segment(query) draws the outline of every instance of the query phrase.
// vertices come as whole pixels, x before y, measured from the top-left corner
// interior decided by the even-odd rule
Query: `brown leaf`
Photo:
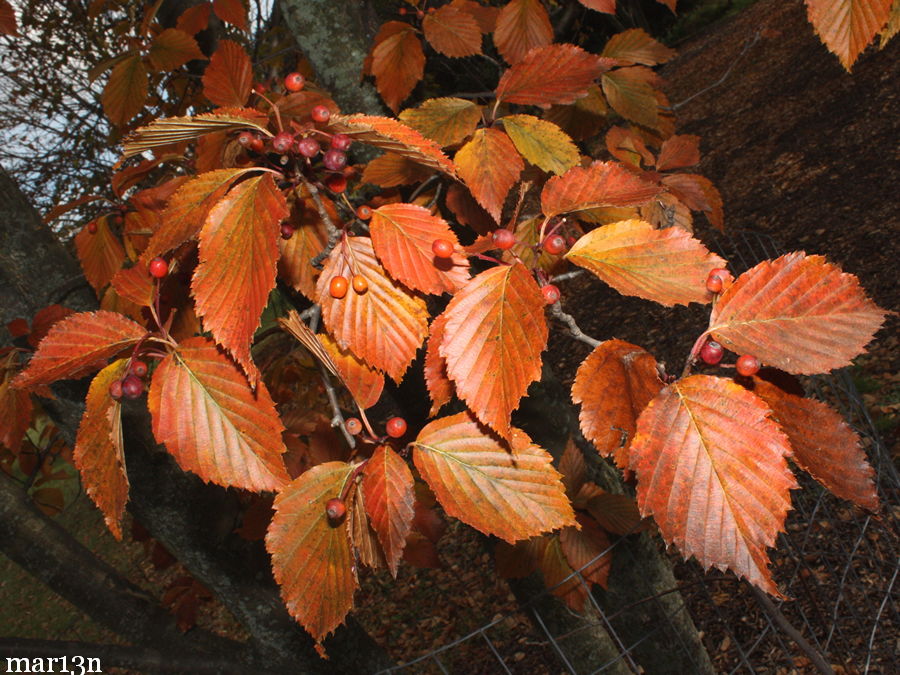
[[[173,71],[192,60],[199,59],[206,59],[192,36],[178,29],[168,28],[154,38],[148,54],[149,61],[156,71]]]
[[[670,60],[676,55],[676,51],[657,41],[640,28],[633,28],[614,35],[609,39],[604,47],[602,55],[616,60],[623,65],[629,65],[637,63],[652,66],[660,64]]]
[[[551,44],[553,38],[553,30],[546,10],[540,0],[510,0],[501,10],[497,18],[493,39],[498,50],[508,64],[515,64],[522,60],[531,49]]]
[[[380,398],[384,387],[384,378],[381,373],[364,362],[347,350],[341,349],[335,341],[326,332],[316,336],[328,353],[329,353],[343,383],[361,408],[368,408],[376,404]]]
[[[113,69],[108,82],[102,94],[101,99],[105,113],[113,124],[120,127],[126,125],[136,114],[142,110],[148,93],[148,74],[140,53],[134,53],[118,63]]]
[[[244,31],[248,31],[249,29],[247,10],[242,0],[213,0],[213,10],[218,17],[223,20]]]
[[[243,107],[250,96],[253,79],[252,65],[249,56],[241,45],[230,40],[221,40],[203,75],[203,93],[214,104],[223,107]]]
[[[97,293],[110,282],[112,278],[121,267],[125,259],[125,252],[119,240],[112,232],[109,226],[109,217],[102,217],[94,221],[97,230],[92,233],[87,224],[75,237],[75,248],[85,277]]]
[[[375,77],[377,89],[388,106],[396,113],[399,109],[401,103],[407,98],[424,74],[425,55],[414,28],[408,22],[390,21],[383,24],[375,38],[371,56],[371,74]]]
[[[445,5],[432,12],[427,13],[421,23],[425,38],[437,52],[449,57],[465,57],[481,53],[481,31],[478,23],[472,15],[451,5]]]
[[[602,74],[602,88],[609,104],[614,110],[625,118],[638,124],[654,129],[659,129],[662,123],[660,117],[656,91],[651,83],[656,74],[642,66],[632,66],[615,70]]]
[[[596,79],[609,68],[609,61],[571,44],[556,44],[533,49],[503,74],[497,87],[496,96],[498,101],[549,108],[553,104],[568,104],[586,96],[589,89]]]

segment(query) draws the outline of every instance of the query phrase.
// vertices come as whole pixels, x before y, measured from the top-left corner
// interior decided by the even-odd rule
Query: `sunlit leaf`
[[[203,75],[203,93],[213,103],[222,107],[241,107],[245,105],[250,94],[253,81],[252,65],[249,56],[241,45],[230,40],[220,40]]]
[[[421,23],[425,38],[435,50],[446,56],[453,57],[465,57],[481,53],[482,36],[478,23],[472,15],[451,5],[445,5],[432,12],[427,13]]]
[[[350,116],[332,116],[332,125],[334,130],[349,135],[352,139],[386,150],[394,152],[426,166],[443,172],[451,176],[455,176],[454,165],[441,150],[440,146],[411,127],[390,118],[364,115],[354,115]]]
[[[429,209],[412,204],[396,203],[382,206],[374,210],[370,224],[370,232],[375,252],[390,275],[411,289],[431,294],[454,293],[469,280],[469,262],[458,243],[456,236],[445,221],[438,216],[432,215]],[[437,238],[453,243],[455,250],[451,258],[438,258],[433,254],[432,245]]]
[[[388,446],[384,445],[378,447],[365,466],[362,490],[365,496],[366,509],[372,526],[377,532],[391,572],[394,577],[411,529],[414,512],[414,483],[412,473],[404,460]]]
[[[581,430],[603,456],[612,455],[620,468],[627,468],[630,445],[634,437],[637,418],[647,405],[657,394],[663,385],[659,377],[656,360],[644,349],[620,340],[613,339],[600,343],[579,367],[572,388],[572,400],[581,406],[579,420]]]
[[[589,87],[609,68],[609,61],[571,44],[558,44],[538,48],[531,51],[503,74],[497,87],[496,96],[499,101],[538,106],[547,108],[552,104],[569,104],[587,95]]]
[[[223,20],[244,31],[249,31],[247,9],[242,0],[213,0],[213,10],[218,17]]]
[[[337,524],[330,523],[325,510],[327,501],[339,496],[353,468],[344,462],[327,462],[306,471],[278,494],[274,503],[275,514],[266,536],[266,547],[272,557],[273,572],[289,612],[316,640],[321,640],[340,625],[351,608],[357,581],[351,553],[347,519]]]
[[[603,226],[591,231],[576,242],[565,256],[572,262],[589,270],[624,295],[634,295],[668,306],[693,302],[706,303],[712,299],[705,283],[711,269],[725,266],[725,261],[707,250],[703,244],[679,227],[658,230],[648,223],[638,220],[629,220]]]
[[[347,348],[370,365],[384,371],[395,381],[399,381],[427,334],[427,310],[423,300],[410,292],[389,276],[376,258],[371,239],[364,237],[349,237],[336,247],[326,262],[318,281],[317,291],[325,326],[342,348]],[[366,277],[369,289],[360,294],[351,289],[340,299],[332,297],[328,289],[333,276],[342,275],[349,279],[356,274]]]
[[[495,128],[483,128],[477,130],[470,141],[463,146],[456,154],[454,160],[460,176],[465,182],[480,205],[499,223],[503,204],[509,191],[517,181],[524,167],[524,162],[507,134]]]
[[[203,320],[204,327],[212,332],[214,338],[232,354],[254,383],[256,377],[250,354],[250,341],[260,322],[260,315],[276,282],[278,224],[289,214],[282,192],[278,190],[270,172],[250,178],[236,186],[210,210],[199,236],[199,262],[192,280],[192,289],[197,313]]]
[[[602,74],[602,85],[603,91],[611,107],[624,118],[652,129],[658,129],[661,123],[656,92],[649,79],[655,73],[641,66],[632,66],[618,69]]]
[[[657,41],[640,28],[633,28],[614,35],[609,39],[603,49],[602,56],[614,59],[623,64],[633,64],[637,63],[652,66],[668,61],[676,56],[676,51]]]
[[[107,526],[117,539],[122,540],[122,521],[129,490],[129,482],[125,468],[124,451],[121,423],[121,403],[110,396],[109,389],[113,382],[122,378],[126,373],[127,360],[121,359],[106,367],[96,375],[91,384],[86,398],[85,409],[77,434],[73,454],[75,465],[79,472],[85,491],[102,513]]]
[[[502,118],[504,129],[521,155],[531,163],[550,173],[563,174],[579,162],[579,151],[571,139],[558,127],[554,124],[529,115],[510,115]]]
[[[554,177],[547,181],[541,195],[541,204],[543,212],[546,216],[553,216],[565,213],[573,213],[606,206],[637,206],[649,201],[659,193],[661,189],[653,183],[614,163],[608,162],[596,162],[587,168],[574,167],[561,176]]]
[[[266,118],[255,111],[232,109],[224,112],[210,113],[189,117],[159,119],[146,126],[137,129],[123,141],[123,157],[128,158],[159,146],[192,140],[210,133],[246,129],[251,129],[265,136],[273,136],[265,127]]]
[[[377,89],[388,106],[395,112],[399,109],[401,103],[407,98],[424,74],[425,56],[419,39],[413,26],[404,22],[390,21],[383,24],[374,42],[374,46],[371,52],[371,74],[375,77]]]
[[[479,424],[471,414],[465,412],[433,421],[420,432],[414,444],[414,459],[416,467],[446,512],[486,534],[494,535],[510,543],[574,523],[574,514],[562,486],[559,473],[552,467],[550,455],[536,444],[521,430],[511,429],[509,447]]]
[[[148,399],[155,437],[173,456],[183,469],[195,473],[205,481],[228,487],[235,487],[253,491],[278,490],[290,480],[281,457],[285,450],[282,438],[283,426],[264,383],[260,382],[252,392],[243,374],[209,338],[198,337],[182,341],[175,352],[166,357],[154,371]]]
[[[720,297],[712,311],[709,332],[725,347],[739,354],[752,354],[762,362],[795,374],[811,374],[825,372],[847,365],[861,352],[883,323],[885,313],[866,296],[855,275],[845,273],[821,256],[808,256],[802,252],[793,252],[771,261],[764,261],[743,274]]]
[[[148,74],[140,53],[134,53],[118,63],[113,69],[101,97],[104,111],[112,123],[117,126],[125,126],[136,114],[142,110],[148,93]]]
[[[190,61],[196,59],[206,59],[192,36],[178,29],[168,28],[154,38],[149,51],[148,57],[153,68],[158,71],[173,71]]]
[[[493,37],[496,47],[508,64],[515,64],[522,60],[531,49],[551,44],[553,37],[553,30],[546,10],[540,0],[510,0],[499,13]]]
[[[419,107],[404,110],[399,116],[400,120],[442,146],[453,145],[460,142],[473,133],[482,116],[482,107],[470,100],[455,98],[435,98],[426,100]]]
[[[440,346],[443,341],[444,329],[447,320],[446,313],[441,313],[431,323],[423,369],[426,384],[432,403],[429,415],[434,416],[439,412],[440,408],[451,400],[454,394],[454,387],[446,372],[446,363],[440,352]]]
[[[125,259],[125,252],[119,240],[111,231],[108,217],[102,217],[94,221],[97,230],[92,233],[89,225],[82,228],[74,238],[77,255],[86,279],[98,294],[102,288],[108,284],[112,278],[121,267]]]
[[[879,498],[874,486],[875,472],[867,460],[858,435],[846,422],[840,414],[823,402],[790,394],[771,383],[754,376],[752,391],[766,402],[772,410],[772,417],[786,434],[793,450],[792,460],[837,496],[851,501],[863,508],[873,512],[879,512]]]
[[[890,15],[893,0],[805,0],[809,20],[822,41],[831,52],[837,55],[843,67],[849,71],[860,54],[886,24]]]
[[[100,310],[96,312],[73,314],[58,322],[50,329],[26,368],[13,380],[12,385],[17,388],[32,388],[36,386],[49,384],[60,379],[77,379],[104,366],[107,359],[134,345],[145,335],[146,331],[142,326],[117,313]]]
[[[456,386],[457,393],[480,420],[508,439],[511,432],[510,415],[526,392],[529,385],[541,376],[541,353],[545,348],[548,335],[543,299],[537,284],[522,264],[496,266],[479,274],[454,296],[445,311],[447,317],[440,352],[446,361],[447,373]]]
[[[148,307],[152,305],[154,294],[154,280],[148,273],[147,269],[139,264],[133,267],[120,269],[110,282],[112,286],[121,298],[138,305]]]
[[[638,419],[637,432],[631,447],[631,466],[637,477],[637,499],[642,515],[653,515],[664,540],[677,546],[687,558],[693,554],[704,568],[729,569],[772,595],[780,596],[768,566],[767,547],[773,546],[790,507],[790,489],[798,487],[785,459],[791,452],[787,438],[768,416],[770,410],[762,400],[730,380],[696,374],[664,388]]]

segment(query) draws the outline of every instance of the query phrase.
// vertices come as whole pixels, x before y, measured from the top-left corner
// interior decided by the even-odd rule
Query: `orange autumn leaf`
[[[4,34],[16,37],[19,35],[17,28],[17,22],[13,8],[7,0],[0,0],[0,34]]]
[[[460,176],[464,181],[479,204],[499,223],[502,209],[506,197],[524,169],[524,162],[507,134],[495,128],[483,128],[477,130],[472,137],[456,154],[454,160]]]
[[[482,37],[480,27],[474,16],[463,10],[455,7],[451,4],[440,7],[433,12],[426,14],[422,22],[422,27],[425,38],[437,52],[449,57],[464,57],[480,54]]]
[[[578,0],[581,4],[590,9],[600,12],[615,15],[616,9],[616,0]]]
[[[440,352],[440,346],[443,340],[445,323],[447,319],[445,312],[436,317],[431,323],[423,368],[426,384],[432,403],[429,416],[435,416],[443,406],[451,400],[454,394],[454,386],[447,374],[445,361]]]
[[[192,278],[192,289],[197,313],[214,338],[232,354],[254,383],[258,376],[250,356],[250,344],[271,290],[275,287],[278,255],[277,234],[279,222],[289,215],[287,206],[270,173],[250,178],[236,186],[210,210],[199,235],[199,263]]]
[[[565,213],[576,213],[605,206],[637,206],[648,202],[661,191],[660,187],[617,164],[609,162],[594,162],[589,168],[575,167],[560,176],[556,176],[547,181],[541,194],[541,206],[544,214],[551,217]]]
[[[247,9],[242,0],[213,0],[213,10],[217,17],[241,30],[245,31],[249,30]]]
[[[381,373],[367,364],[345,349],[341,349],[331,336],[325,333],[315,335],[330,356],[333,364],[337,370],[340,378],[360,407],[365,409],[375,405],[381,396],[384,385],[384,378]]]
[[[868,462],[857,433],[851,428],[837,411],[820,401],[794,395],[759,377],[754,377],[752,391],[766,402],[772,410],[772,416],[787,436],[793,449],[792,460],[838,497],[849,500],[872,512],[879,512],[879,500],[875,487],[875,472]]]
[[[18,454],[24,435],[31,424],[33,408],[30,394],[25,390],[13,388],[10,384],[15,373],[13,369],[16,362],[16,356],[13,352],[0,365],[0,446],[6,447],[15,454]]]
[[[173,71],[192,60],[199,59],[206,59],[192,36],[178,29],[168,28],[153,39],[148,55],[149,61],[156,71]]]
[[[160,363],[154,372],[148,398],[154,436],[186,471],[191,471],[207,482],[254,491],[277,490],[287,484],[289,478],[282,459],[285,449],[282,439],[283,426],[265,384],[260,381],[253,392],[238,367],[207,337],[194,337],[184,341]]]
[[[446,512],[485,534],[494,535],[510,543],[574,523],[574,513],[564,491],[559,474],[552,466],[550,455],[519,429],[511,429],[509,447],[480,425],[471,413],[465,412],[432,421],[422,429],[415,441],[413,455],[416,468]]]
[[[399,119],[406,124],[443,147],[459,143],[473,133],[481,119],[482,107],[471,100],[449,97],[428,99],[416,108],[407,109],[400,113]]]
[[[325,507],[328,501],[339,496],[353,468],[344,462],[328,462],[316,466],[303,473],[278,494],[274,503],[275,514],[266,534],[266,547],[272,557],[272,568],[289,613],[319,642],[341,624],[351,608],[357,581],[348,530],[348,517],[336,523],[329,522]]]
[[[540,377],[542,352],[546,346],[548,329],[544,313],[544,302],[539,287],[523,264],[494,266],[476,276],[454,296],[445,310],[446,320],[443,339],[439,350],[446,363],[447,374],[454,383],[459,396],[482,422],[490,426],[506,439],[511,435],[510,415],[526,392],[529,385]]]
[[[694,211],[703,211],[711,224],[721,230],[724,228],[724,216],[722,199],[718,190],[709,179],[701,175],[682,173],[665,175],[661,181],[664,187],[681,202],[690,209]]]
[[[634,437],[637,418],[663,386],[658,374],[656,361],[651,354],[639,347],[620,340],[613,339],[601,343],[579,366],[572,388],[572,401],[581,405],[579,420],[581,430],[603,456],[613,455],[617,466],[625,469],[628,465],[629,447]]]
[[[498,101],[549,108],[553,104],[570,104],[587,95],[590,87],[610,66],[610,61],[570,44],[556,44],[533,49],[503,74],[495,91]]]
[[[655,40],[646,32],[639,28],[633,28],[614,35],[609,39],[603,49],[602,56],[614,59],[623,65],[641,64],[651,66],[657,65],[670,60],[676,55],[676,51]]]
[[[184,10],[178,18],[176,25],[177,29],[193,36],[207,28],[212,7],[210,2],[203,2]]]
[[[654,72],[642,66],[632,66],[614,70],[603,74],[601,80],[602,88],[610,107],[626,119],[651,129],[659,129],[662,123],[656,92],[651,82],[656,76]]]
[[[551,44],[553,37],[553,29],[546,10],[540,0],[510,0],[501,10],[497,18],[493,39],[498,50],[508,64],[515,64],[522,60],[531,49]]]
[[[798,487],[785,459],[792,453],[787,438],[770,417],[766,403],[730,380],[696,374],[664,388],[639,417],[629,463],[637,478],[637,499],[642,516],[653,516],[665,541],[676,545],[686,557],[694,555],[704,568],[730,569],[772,595],[781,596],[770,573],[766,548],[774,546],[777,534],[783,530],[786,515],[791,506],[790,489]]]
[[[396,578],[398,565],[403,553],[407,538],[412,529],[415,496],[413,476],[406,462],[389,446],[383,445],[378,447],[366,464],[361,488],[365,498],[365,504],[370,524],[377,534],[391,573]]]
[[[128,496],[129,486],[125,465],[121,420],[121,403],[110,396],[109,390],[112,383],[121,379],[127,372],[125,359],[120,359],[100,371],[93,379],[86,398],[85,410],[78,429],[73,453],[74,463],[80,474],[85,491],[103,514],[106,525],[118,540],[122,540],[122,521]]]
[[[75,237],[76,252],[85,277],[95,291],[99,294],[100,290],[108,284],[121,267],[126,257],[125,251],[120,241],[111,231],[108,217],[102,217],[92,222],[96,225],[96,231],[92,233],[89,225],[82,228]]]
[[[291,223],[295,228],[292,236],[288,239],[278,238],[280,253],[277,265],[278,277],[312,301],[315,297],[315,286],[320,272],[311,263],[312,259],[323,251],[327,242],[327,234],[325,226],[316,209],[315,205],[310,198],[295,201]],[[324,196],[319,196],[335,223],[339,220],[333,203]]]
[[[752,354],[762,362],[794,374],[816,374],[845,366],[861,353],[883,323],[885,313],[868,298],[854,275],[848,274],[818,255],[808,256],[803,252],[793,252],[770,261],[764,261],[740,276],[719,298],[712,312],[708,332],[725,347],[739,354]]]
[[[154,294],[154,280],[143,265],[138,264],[132,267],[120,269],[110,282],[119,297],[140,306],[148,307],[152,305]]]
[[[424,300],[409,291],[388,275],[377,259],[370,239],[366,237],[349,237],[336,247],[327,260],[318,281],[317,289],[324,325],[340,346],[349,350],[370,365],[384,371],[398,383],[427,334],[427,311]],[[348,279],[356,274],[366,277],[368,288],[363,294],[350,289],[343,298],[334,298],[329,291],[332,278],[341,275]]]
[[[370,224],[370,233],[376,254],[391,276],[411,289],[430,294],[454,293],[469,280],[469,262],[458,242],[457,238],[444,219],[430,213],[429,209],[413,204],[395,203],[382,206],[374,210]],[[453,255],[448,258],[436,258],[431,245],[438,239],[449,241],[454,247]]]
[[[699,149],[700,137],[693,135],[674,135],[665,140],[660,148],[659,155],[655,164],[657,171],[664,171],[692,166],[698,164],[700,160],[700,153]]]
[[[415,30],[409,23],[395,21],[390,21],[383,24],[375,40],[371,55],[371,74],[375,77],[376,87],[388,107],[396,113],[403,101],[407,98],[424,74],[425,56]]]
[[[135,345],[147,333],[143,327],[118,313],[101,310],[96,312],[72,314],[54,324],[42,341],[27,367],[13,379],[12,386],[16,388],[31,388],[52,383],[60,379],[76,379],[105,366],[107,359]]]
[[[858,57],[885,25],[890,17],[893,0],[805,0],[809,20],[825,46],[838,57],[843,67],[849,71]]]
[[[589,587],[595,584],[605,589],[608,585],[608,579],[612,563],[611,542],[606,533],[590,518],[578,513],[576,519],[581,528],[569,527],[562,529],[559,535],[560,549],[571,569],[578,572]],[[572,584],[577,585],[580,592],[573,593],[567,590],[567,585],[560,586],[557,590],[565,593],[563,597],[574,611],[583,611],[588,589],[584,587],[576,575],[572,580]],[[553,585],[549,579],[545,576],[548,585]]]
[[[384,188],[394,187],[418,183],[428,178],[434,172],[428,168],[406,157],[392,152],[385,152],[384,154],[369,161],[366,165],[361,178],[361,182],[374,184]]]
[[[112,123],[117,126],[124,126],[138,113],[142,110],[147,97],[148,89],[148,74],[140,53],[133,53],[118,63],[113,69],[107,84],[101,96],[104,111]]]
[[[648,223],[638,220],[628,220],[599,227],[580,238],[565,255],[570,261],[590,271],[624,295],[632,295],[657,302],[666,306],[696,302],[706,304],[712,299],[705,285],[708,274],[713,269],[725,266],[725,261],[707,250],[705,246],[679,226],[658,230]]]
[[[231,40],[221,40],[203,75],[203,94],[214,104],[223,107],[243,107],[249,98],[253,81],[252,65],[249,56],[241,45]]]

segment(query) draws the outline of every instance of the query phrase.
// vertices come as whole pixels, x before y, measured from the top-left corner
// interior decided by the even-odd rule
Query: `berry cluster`
[[[109,393],[110,397],[116,400],[123,398],[132,399],[136,399],[140,397],[144,391],[144,383],[143,378],[148,374],[148,365],[143,361],[135,359],[131,363],[127,373],[122,379],[113,381],[109,388]]]
[[[725,351],[723,346],[715,340],[709,340],[701,348],[699,354],[702,361],[709,365],[717,365],[722,361]],[[739,357],[736,362],[735,367],[739,375],[747,377],[751,376],[757,373],[761,367],[758,358],[752,355],[744,354]]]

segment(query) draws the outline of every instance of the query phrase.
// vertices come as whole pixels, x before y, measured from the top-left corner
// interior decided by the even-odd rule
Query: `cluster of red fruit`
[[[723,268],[716,268],[710,271],[706,281],[706,286],[709,291],[715,294],[719,294],[728,288],[734,280],[729,271]],[[723,345],[711,339],[703,345],[700,351],[700,357],[707,365],[717,365],[721,362],[725,351]],[[748,377],[757,373],[760,368],[760,362],[755,356],[746,354],[739,357],[735,365],[738,374]]]
[[[122,379],[112,382],[109,388],[109,394],[113,399],[118,400],[124,397],[128,399],[135,399],[141,396],[144,390],[144,385],[143,378],[148,374],[148,365],[143,361],[135,359],[131,361],[127,374]]]

